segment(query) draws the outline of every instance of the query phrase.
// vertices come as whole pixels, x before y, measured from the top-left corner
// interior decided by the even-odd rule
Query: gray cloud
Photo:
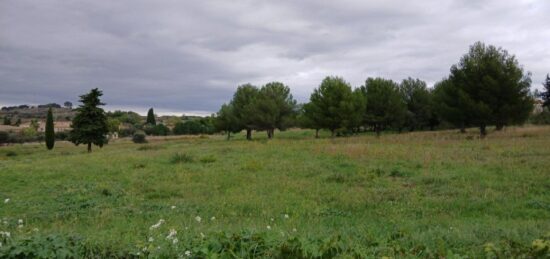
[[[420,78],[432,84],[448,74],[449,69],[467,50],[469,45],[478,40],[505,48],[516,56],[525,69],[533,73],[533,86],[538,87],[550,69],[550,25],[546,16],[550,10],[550,2],[543,0],[429,1],[314,1],[221,1],[146,1],[142,0],[110,1],[0,0],[0,104],[38,103],[71,101],[76,102],[77,96],[96,86],[103,89],[108,108],[134,109],[144,112],[149,106],[165,113],[207,113],[216,111],[221,104],[228,101],[237,85],[248,82],[259,85],[275,80],[288,84],[299,101],[306,101],[311,91],[326,75],[339,75],[358,87],[368,76],[380,76],[400,80],[409,76]]]

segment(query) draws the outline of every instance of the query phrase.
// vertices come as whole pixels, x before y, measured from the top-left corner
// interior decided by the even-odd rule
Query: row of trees
[[[342,77],[326,77],[313,92],[308,103],[300,106],[293,99],[288,87],[278,82],[270,83],[258,88],[249,84],[238,87],[231,101],[223,105],[217,115],[216,125],[219,130],[226,131],[229,137],[231,132],[247,130],[247,139],[250,139],[252,130],[266,130],[269,138],[273,137],[273,129],[283,130],[292,125],[316,129],[326,129],[331,131],[332,135],[352,133],[369,129],[379,134],[386,129],[392,129],[400,131],[404,129],[412,130],[428,128],[433,129],[443,121],[464,131],[466,127],[479,127],[481,136],[486,136],[486,126],[493,125],[499,130],[508,125],[525,123],[533,108],[533,98],[530,94],[530,74],[524,72],[515,57],[503,49],[477,42],[471,46],[469,52],[462,57],[459,62],[451,67],[449,76],[436,83],[433,89],[428,88],[426,83],[418,79],[408,78],[399,83],[383,78],[368,78],[362,86],[354,89]]]
[[[271,82],[259,88],[250,84],[243,85],[238,87],[230,103],[222,105],[222,106],[216,117],[215,125],[218,130],[227,132],[229,139],[230,134],[246,130],[246,139],[252,139],[252,130],[266,131],[269,139],[273,137],[275,129],[284,130],[289,126],[293,124],[297,109],[297,104],[290,92],[290,88],[282,83],[278,82]]]

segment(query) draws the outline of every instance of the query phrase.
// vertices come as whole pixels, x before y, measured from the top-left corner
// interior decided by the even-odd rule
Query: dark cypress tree
[[[96,88],[90,91],[90,93],[80,96],[80,101],[82,104],[76,109],[77,113],[72,122],[70,135],[69,140],[76,145],[85,144],[88,146],[88,152],[92,152],[92,144],[97,145],[101,147],[108,142],[107,135],[109,131],[106,114],[104,110],[97,106],[106,105],[100,101],[99,97],[103,95],[101,91]]]
[[[148,111],[146,123],[147,124],[154,125],[152,126],[156,125],[156,122],[154,113],[153,108],[150,108]]]
[[[540,93],[540,97],[542,98],[543,103],[543,107],[547,107],[550,108],[550,75],[548,74],[547,74],[545,82],[543,83],[544,91]]]
[[[45,128],[45,139],[46,145],[48,149],[49,150],[53,149],[55,141],[54,124],[52,110],[50,107],[47,114],[47,116]]]

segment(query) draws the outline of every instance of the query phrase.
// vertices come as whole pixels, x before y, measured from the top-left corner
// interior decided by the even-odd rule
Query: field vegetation
[[[550,126],[525,126],[493,131],[482,140],[475,128],[462,135],[458,130],[394,134],[384,132],[380,138],[370,132],[345,138],[330,138],[331,131],[321,131],[319,140],[314,138],[315,130],[291,130],[277,133],[277,138],[268,140],[266,134],[257,134],[253,141],[247,141],[244,130],[228,142],[223,135],[150,137],[147,144],[135,144],[129,138],[113,141],[91,153],[68,142],[58,141],[50,152],[38,143],[0,147],[0,257],[220,257],[238,258],[247,257],[315,258],[345,257],[500,258],[549,258],[550,244]]]

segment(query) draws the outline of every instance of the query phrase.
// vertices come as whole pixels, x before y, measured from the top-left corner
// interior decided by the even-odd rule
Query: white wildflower
[[[212,218],[211,216],[211,221],[217,220],[215,219],[217,218],[213,216]]]
[[[274,220],[274,218],[269,219],[273,222]]]
[[[19,219],[18,222],[19,225],[22,225],[23,223],[23,219]]]
[[[154,238],[153,237],[149,237],[148,240],[148,242],[154,242]]]
[[[186,256],[190,257],[191,256],[191,252],[188,250],[186,250],[185,253]]]
[[[287,215],[286,213],[284,216],[285,219],[288,219],[289,217],[288,213]]]
[[[160,227],[165,221],[162,219],[160,219],[157,223],[151,226],[150,229],[156,229]]]
[[[33,228],[34,233],[35,232],[38,232],[40,230],[37,228]]]
[[[195,219],[198,223],[200,223],[202,219],[200,216],[196,216]]]
[[[297,229],[295,228],[294,227],[292,231],[294,232],[297,232]]]
[[[178,243],[178,239],[176,238],[174,238],[172,242],[174,243],[172,244],[174,244]]]
[[[137,252],[136,255],[138,255],[138,256],[142,254],[139,252]]]
[[[175,209],[177,207],[173,205],[172,207],[171,205],[171,209]]]
[[[201,232],[200,234],[202,238],[205,238],[205,235]]]
[[[267,228],[269,230],[271,230],[271,226],[268,225]]]
[[[9,203],[10,199],[8,198],[7,197],[4,201],[5,204]]]
[[[178,232],[174,229],[170,229],[169,234],[165,237],[170,240],[174,239],[177,233]]]
[[[0,235],[1,237],[10,238],[11,236],[10,232],[8,232],[0,231]]]

